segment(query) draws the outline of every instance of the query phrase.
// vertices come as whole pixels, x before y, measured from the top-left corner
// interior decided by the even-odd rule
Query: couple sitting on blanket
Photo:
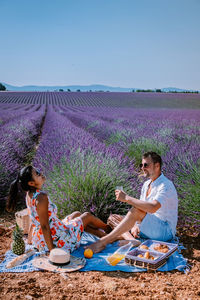
[[[19,183],[23,190],[27,192],[26,197],[26,202],[29,212],[31,220],[30,233],[29,231],[28,242],[33,244],[39,250],[44,250],[49,251],[56,247],[72,252],[80,246],[81,238],[83,231],[92,233],[101,238],[97,241],[88,247],[95,253],[102,251],[108,243],[111,243],[121,238],[129,240],[134,240],[139,237],[144,238],[148,238],[163,241],[169,241],[175,236],[177,220],[178,202],[176,190],[172,182],[161,173],[162,159],[156,152],[147,152],[142,157],[141,170],[144,176],[149,179],[144,184],[141,191],[140,200],[129,196],[124,192],[120,190],[115,190],[116,200],[124,202],[132,206],[125,217],[117,215],[111,215],[108,220],[108,224],[106,224],[98,218],[87,212],[83,213],[75,212],[68,216],[62,220],[58,219],[56,206],[49,198],[46,193],[41,190],[46,178],[38,169],[31,166],[24,167],[19,173],[16,180],[11,185],[7,205],[7,210],[13,210],[16,202]],[[114,228],[111,232],[111,227]]]

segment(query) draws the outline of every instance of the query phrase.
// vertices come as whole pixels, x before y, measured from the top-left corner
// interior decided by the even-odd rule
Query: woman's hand
[[[30,245],[32,245],[32,238],[29,238],[28,236],[27,243]]]
[[[127,194],[124,192],[120,190],[115,190],[116,200],[119,201],[123,202],[127,202],[126,198]]]

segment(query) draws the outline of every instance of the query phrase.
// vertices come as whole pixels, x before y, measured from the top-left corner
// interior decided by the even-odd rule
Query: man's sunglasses
[[[36,174],[37,176],[41,176],[41,172],[40,169],[35,169]]]
[[[140,167],[141,170],[142,168],[142,167],[146,168],[151,164],[149,163],[150,164],[146,163],[142,164],[141,162]]]

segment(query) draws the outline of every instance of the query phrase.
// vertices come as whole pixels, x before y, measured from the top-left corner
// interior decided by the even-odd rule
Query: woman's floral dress
[[[49,222],[53,243],[57,247],[72,252],[80,246],[81,238],[84,229],[82,221],[80,217],[72,219],[68,216],[64,219],[62,221],[58,219],[57,214],[57,209],[56,205],[51,202],[48,197],[49,204],[48,202],[48,208]],[[38,214],[36,209],[37,201],[37,197],[41,192],[40,190],[36,190],[29,204],[26,198],[27,207],[29,212],[32,223],[33,228],[32,241],[33,245],[40,251],[44,250],[48,252],[48,248],[45,242],[44,238],[40,224]]]

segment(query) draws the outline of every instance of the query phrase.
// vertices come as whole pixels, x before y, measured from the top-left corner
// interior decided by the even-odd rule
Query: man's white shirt
[[[172,231],[172,233],[175,237],[178,214],[178,198],[176,190],[174,184],[167,178],[162,174],[154,181],[152,183],[151,180],[148,180],[144,183],[141,191],[140,200],[151,202],[156,199],[161,205],[160,209],[157,210],[154,214],[155,216],[164,221],[168,222]],[[151,184],[151,190],[150,194],[146,197],[147,191],[150,184]]]

